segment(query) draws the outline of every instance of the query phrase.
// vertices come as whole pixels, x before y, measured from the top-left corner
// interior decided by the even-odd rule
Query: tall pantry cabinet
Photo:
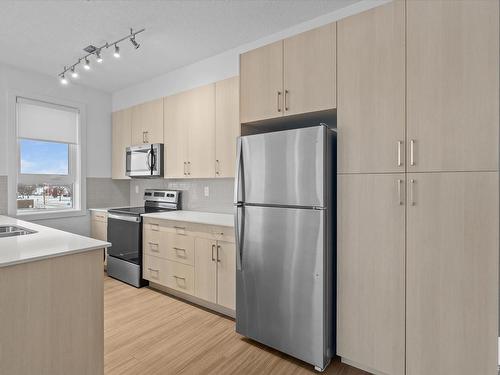
[[[436,1],[395,1],[338,22],[337,37],[339,154],[338,159],[338,354],[347,362],[376,374],[399,375],[440,374],[444,375],[497,374],[499,226],[498,153],[499,129],[499,2],[494,0]]]

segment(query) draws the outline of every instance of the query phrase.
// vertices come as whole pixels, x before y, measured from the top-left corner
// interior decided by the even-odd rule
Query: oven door
[[[108,215],[108,228],[107,235],[108,240],[112,245],[108,250],[108,255],[134,264],[141,265],[142,263],[142,227],[141,218],[136,216],[117,215],[110,213]]]

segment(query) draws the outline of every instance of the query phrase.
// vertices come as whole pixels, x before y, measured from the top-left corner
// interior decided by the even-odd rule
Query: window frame
[[[9,92],[9,100],[8,113],[9,117],[8,138],[9,167],[8,180],[8,214],[24,220],[35,220],[51,219],[86,215],[86,108],[85,104],[62,99],[20,92]],[[77,136],[78,144],[69,144],[68,155],[69,162],[67,175],[33,174],[21,174],[20,165],[20,140],[29,138],[17,138],[17,101],[19,97],[48,104],[48,105],[69,107],[75,109],[78,114]],[[73,207],[64,209],[17,210],[17,192],[18,182],[27,183],[68,184],[73,186]]]

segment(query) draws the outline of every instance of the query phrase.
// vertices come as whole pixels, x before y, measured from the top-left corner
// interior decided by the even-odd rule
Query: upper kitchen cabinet
[[[163,134],[163,99],[159,99],[148,102],[132,107],[131,111],[132,133],[132,144],[136,145],[146,143],[163,143],[164,139]]]
[[[215,174],[215,84],[210,84],[189,91],[188,100],[189,115],[187,124],[188,130],[188,156],[187,165],[188,177],[199,178],[213,178]]]
[[[240,122],[244,123],[277,117],[281,116],[283,112],[282,104],[283,88],[283,42],[279,41],[268,45],[245,53],[240,56]]]
[[[165,106],[164,129],[165,135],[165,178],[213,178],[215,174],[215,84],[211,84],[164,98]]]
[[[125,109],[113,113],[112,116],[112,179],[129,179],[126,175],[126,147],[130,146],[131,142],[131,109]]]
[[[302,33],[284,40],[283,45],[283,74],[284,78],[283,115],[291,115],[328,109],[334,108],[336,104],[336,50],[335,46],[336,34],[336,24],[334,23]]]
[[[408,171],[465,171],[498,169],[499,109],[499,2],[495,0],[477,1],[407,1],[407,113]]]
[[[239,112],[239,77],[233,77],[222,81],[216,82],[215,87],[215,177],[234,177],[235,170],[236,148],[236,138],[240,135]]]
[[[338,21],[337,32],[338,103],[337,110],[338,144],[338,173],[360,173],[405,172],[404,156],[405,124],[405,35],[404,2],[395,1]],[[419,109],[427,112],[428,108],[424,107]]]
[[[240,123],[246,123],[285,116],[334,108],[336,106],[335,59],[336,24],[333,23],[245,53],[240,56]]]

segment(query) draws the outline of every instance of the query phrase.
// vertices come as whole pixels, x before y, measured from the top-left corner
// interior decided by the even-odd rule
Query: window
[[[76,210],[80,208],[80,169],[78,164],[80,150],[78,140],[79,114],[77,109],[18,97],[16,101],[17,119],[17,133],[18,165],[16,198],[18,214]]]

